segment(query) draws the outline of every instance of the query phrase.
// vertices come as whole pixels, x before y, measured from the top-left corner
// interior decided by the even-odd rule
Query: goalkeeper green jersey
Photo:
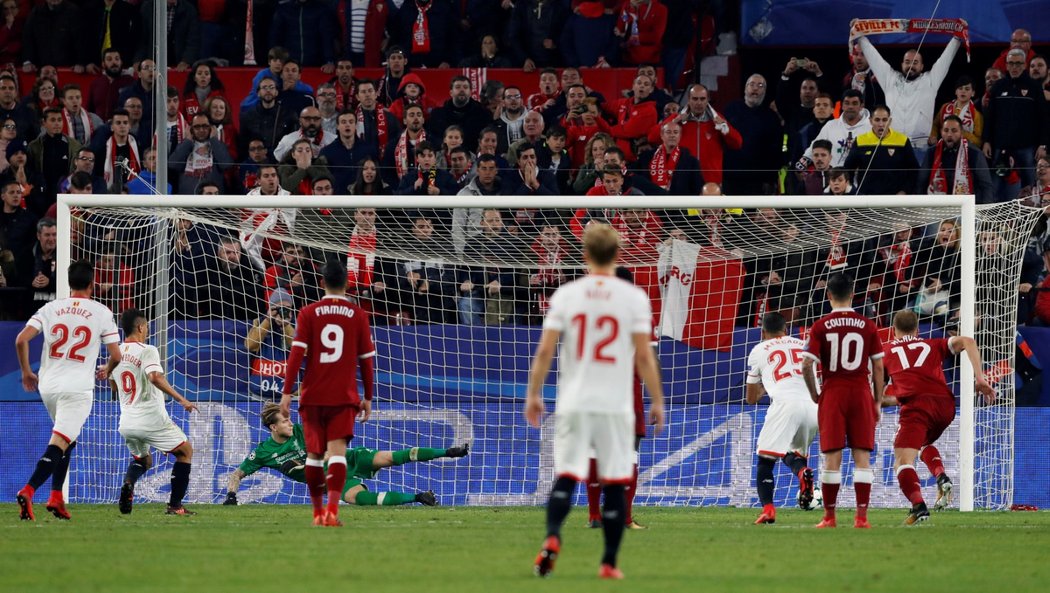
[[[283,443],[278,443],[271,437],[258,445],[255,449],[238,467],[247,477],[264,467],[276,470],[289,478],[298,482],[305,483],[305,472],[303,467],[306,459],[306,450],[302,427],[300,424],[293,424],[293,436]],[[361,447],[347,449],[346,454],[348,475],[364,479],[373,478],[378,471],[372,468],[372,462],[377,450]]]

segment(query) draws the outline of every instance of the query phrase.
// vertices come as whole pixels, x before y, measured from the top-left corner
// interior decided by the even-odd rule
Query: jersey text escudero
[[[42,306],[26,323],[43,334],[44,340],[39,376],[39,389],[41,393],[91,393],[94,389],[96,364],[101,344],[119,343],[119,336],[112,311],[104,305],[88,298],[71,297],[53,301]]]
[[[165,395],[150,382],[149,375],[154,372],[163,373],[159,353],[156,347],[138,342],[125,342],[120,345],[122,360],[113,370],[111,377],[116,384],[121,412],[120,426],[141,428],[155,426],[165,426],[171,422],[164,405]]]
[[[949,340],[944,338],[927,339],[906,336],[887,343],[884,347],[886,370],[889,374],[892,382],[892,389],[887,388],[887,393],[903,401],[915,396],[931,396],[948,398],[954,401],[954,396],[946,380],[943,369],[943,362],[946,357],[954,355],[949,345]]]
[[[869,396],[871,392],[868,378],[870,361],[883,357],[882,344],[875,323],[850,309],[837,309],[815,322],[810,331],[804,355],[820,362],[822,375],[823,391],[831,389],[846,392],[856,390]]]
[[[802,375],[802,357],[806,347],[800,339],[788,336],[783,336],[763,341],[754,347],[748,357],[748,370],[746,382],[750,384],[762,384],[772,401],[800,400],[810,402],[810,396]]]
[[[305,368],[301,381],[300,405],[323,406],[360,405],[357,376],[358,360],[375,356],[375,351],[366,312],[345,297],[326,296],[322,300],[304,307],[298,316],[293,347],[305,349]]]
[[[557,411],[629,412],[633,411],[634,334],[652,335],[651,309],[647,295],[639,288],[616,277],[592,274],[562,286],[554,293],[543,327],[561,332],[557,405]]]

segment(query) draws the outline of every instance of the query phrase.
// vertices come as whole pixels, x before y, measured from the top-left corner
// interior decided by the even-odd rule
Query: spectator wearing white
[[[321,127],[326,136],[330,136],[334,139],[337,134],[337,120],[339,113],[337,105],[337,94],[333,83],[329,82],[323,84],[318,87],[316,94],[317,107],[321,115]]]
[[[853,89],[849,89],[844,92],[841,103],[842,113],[839,118],[828,121],[821,130],[796,166],[796,170],[805,171],[812,162],[812,149],[816,141],[823,140],[831,141],[832,146],[832,167],[842,167],[857,137],[871,131],[871,125],[869,119],[869,112],[863,108],[863,98],[860,92]]]
[[[300,125],[299,129],[288,134],[283,137],[273,151],[275,157],[279,162],[287,155],[296,141],[303,139],[309,140],[314,157],[319,156],[321,149],[329,145],[336,139],[336,135],[327,133],[322,128],[322,116],[320,110],[316,107],[306,107],[301,110],[299,119]]]
[[[908,50],[904,56],[900,72],[893,69],[866,37],[860,37],[859,44],[873,72],[880,82],[885,92],[887,104],[897,116],[896,126],[898,130],[908,136],[921,159],[929,148],[928,139],[936,109],[936,100],[938,91],[960,46],[960,41],[953,37],[929,72],[924,72],[923,58],[917,49]]]

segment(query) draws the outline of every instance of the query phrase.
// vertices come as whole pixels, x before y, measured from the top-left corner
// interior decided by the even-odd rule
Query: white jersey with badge
[[[561,332],[558,387],[556,411],[624,412],[633,414],[634,334],[652,335],[652,320],[650,303],[644,291],[630,283],[612,276],[591,274],[558,288],[552,297],[543,328]]]
[[[53,301],[44,305],[26,323],[43,334],[44,340],[39,376],[39,389],[41,393],[92,393],[95,385],[95,374],[100,344],[119,343],[119,336],[112,311],[104,305],[89,298],[71,297]]]
[[[157,348],[140,342],[126,342],[121,344],[122,361],[113,370],[111,377],[117,386],[121,412],[120,427],[142,427],[163,426],[172,423],[164,405],[165,399],[164,394],[149,381],[149,374],[155,372],[163,373]]]
[[[805,346],[802,340],[788,336],[784,336],[763,341],[754,347],[748,357],[748,372],[746,381],[750,384],[762,383],[772,402],[798,400],[811,401],[810,395],[802,374],[802,362]]]

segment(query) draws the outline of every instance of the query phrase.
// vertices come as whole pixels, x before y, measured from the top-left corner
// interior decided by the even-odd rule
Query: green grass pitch
[[[1050,591],[1050,513],[941,513],[921,527],[901,527],[904,510],[873,510],[871,531],[852,529],[852,509],[839,513],[840,523],[851,525],[828,531],[812,529],[820,513],[782,509],[774,526],[752,526],[757,509],[701,508],[640,508],[635,515],[651,529],[626,533],[619,564],[628,577],[624,582],[599,582],[596,577],[602,538],[600,530],[585,529],[586,509],[574,508],[563,533],[563,549],[552,578],[541,580],[532,575],[532,563],[544,532],[543,508],[342,508],[343,529],[311,527],[309,507],[250,505],[234,507],[197,505],[195,517],[165,516],[161,505],[137,505],[132,515],[120,516],[115,505],[71,505],[72,522],[61,522],[48,515],[38,499],[36,523],[19,522],[15,504],[0,505],[0,590],[16,592],[113,591],[201,593],[215,591],[345,592],[468,593],[614,591],[674,593],[690,591],[779,593],[786,592],[1021,592]]]

